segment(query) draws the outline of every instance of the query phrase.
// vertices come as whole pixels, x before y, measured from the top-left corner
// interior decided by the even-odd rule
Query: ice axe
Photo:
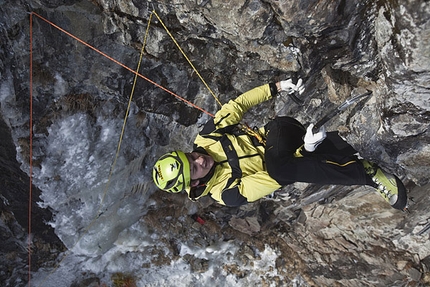
[[[353,97],[347,100],[327,114],[314,125],[313,129],[313,133],[317,133],[322,126],[331,119],[345,110],[346,108],[362,99],[371,95],[373,91],[367,90],[366,92]]]

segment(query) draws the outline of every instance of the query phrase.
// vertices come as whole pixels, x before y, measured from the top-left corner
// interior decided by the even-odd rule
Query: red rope
[[[56,25],[50,21],[41,16],[34,12],[31,12],[31,13],[49,24],[79,42],[110,60],[140,77],[145,80],[151,83],[161,89],[169,93],[182,101],[195,108],[207,114],[212,117],[214,117],[214,115],[210,113],[196,105],[190,102],[182,97],[167,89],[146,77],[142,75],[136,71],[130,68],[124,64],[115,59],[111,57],[94,47],[77,37]]]
[[[31,280],[31,229],[32,197],[32,144],[33,146],[32,139],[32,123],[33,119],[32,118],[33,110],[32,106],[33,90],[33,80],[32,76],[33,72],[32,59],[33,54],[32,53],[32,44],[33,46],[32,31],[33,28],[32,23],[32,14],[30,14],[30,65],[29,76],[30,84],[29,82],[30,98],[30,108],[29,131],[29,193],[28,216],[28,286],[31,286],[30,282]]]

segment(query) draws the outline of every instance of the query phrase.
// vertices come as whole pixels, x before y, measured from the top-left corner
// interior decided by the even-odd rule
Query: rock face
[[[30,114],[29,95],[32,90],[33,164],[34,184],[42,191],[37,216],[50,218],[45,209],[49,208],[55,215],[50,222],[64,244],[72,253],[103,257],[114,246],[131,246],[119,234],[133,235],[133,223],[154,230],[168,251],[146,246],[133,251],[137,253],[149,249],[155,258],[144,267],[169,265],[170,260],[183,256],[192,273],[205,273],[210,265],[210,259],[179,252],[184,244],[206,248],[220,242],[233,240],[238,247],[234,254],[244,266],[224,265],[221,274],[234,274],[239,285],[251,276],[246,270],[258,259],[256,250],[277,250],[276,275],[261,274],[261,285],[280,286],[300,283],[304,286],[410,286],[429,283],[430,253],[429,232],[425,229],[430,223],[430,209],[427,202],[430,176],[430,8],[428,1],[360,1],[356,0],[244,1],[183,1],[157,2],[97,0],[43,0],[30,3],[2,3],[1,13],[0,90],[1,115],[12,137],[22,171],[29,173],[29,130]],[[253,108],[244,119],[251,125],[262,125],[277,115],[291,115],[305,124],[316,121],[351,95],[371,89],[372,97],[350,108],[327,124],[327,130],[337,130],[360,154],[399,176],[407,185],[412,202],[410,215],[393,210],[371,189],[364,187],[317,186],[304,184],[287,186],[273,197],[236,209],[222,208],[208,199],[191,204],[185,196],[160,194],[151,183],[151,168],[155,159],[167,150],[180,148],[188,151],[202,124],[224,103],[255,86],[288,78],[303,77],[306,89],[299,102],[284,96]],[[22,229],[27,203],[18,208],[20,199],[2,190],[2,228],[14,221],[10,218],[14,213]],[[130,112],[113,180],[115,193],[104,193],[100,183],[106,183],[127,107]],[[75,245],[96,214],[102,223],[89,233],[94,238]],[[199,213],[206,221],[205,225],[197,224],[188,215]],[[109,230],[104,229],[109,216],[115,216],[116,224]],[[8,271],[16,280],[27,281],[24,273]],[[9,228],[9,232],[22,244],[24,235]],[[29,42],[31,46],[32,86],[29,81],[30,55]],[[102,213],[95,214],[89,206],[99,206]],[[102,267],[96,277],[111,271]],[[21,260],[13,268],[23,268]],[[181,99],[196,105],[199,109],[185,103]],[[139,55],[144,44],[142,60]],[[9,177],[5,171],[2,181]],[[133,71],[139,69],[140,78]]]

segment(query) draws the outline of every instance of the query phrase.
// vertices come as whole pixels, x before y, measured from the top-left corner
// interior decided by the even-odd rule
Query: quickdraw
[[[261,145],[265,146],[266,144],[266,139],[264,135],[262,135],[260,130],[256,127],[252,128],[247,125],[248,124],[243,123],[239,123],[238,126],[239,129],[244,132],[250,136],[255,137]]]

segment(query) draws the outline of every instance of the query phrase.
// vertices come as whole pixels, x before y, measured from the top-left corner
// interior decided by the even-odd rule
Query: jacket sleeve
[[[236,124],[240,122],[243,117],[244,113],[248,111],[252,107],[258,104],[271,99],[277,92],[275,87],[274,89],[274,84],[266,84],[250,90],[250,91],[244,93],[235,99],[230,101],[226,104],[224,104],[220,110],[215,114],[214,122],[217,129],[222,129]]]
[[[261,171],[249,176],[243,177],[239,179],[233,184],[228,188],[223,190],[219,198],[214,198],[220,203],[229,206],[239,206],[245,204],[249,202],[253,202],[266,196],[272,193],[281,187],[278,183],[269,176],[266,171]]]

